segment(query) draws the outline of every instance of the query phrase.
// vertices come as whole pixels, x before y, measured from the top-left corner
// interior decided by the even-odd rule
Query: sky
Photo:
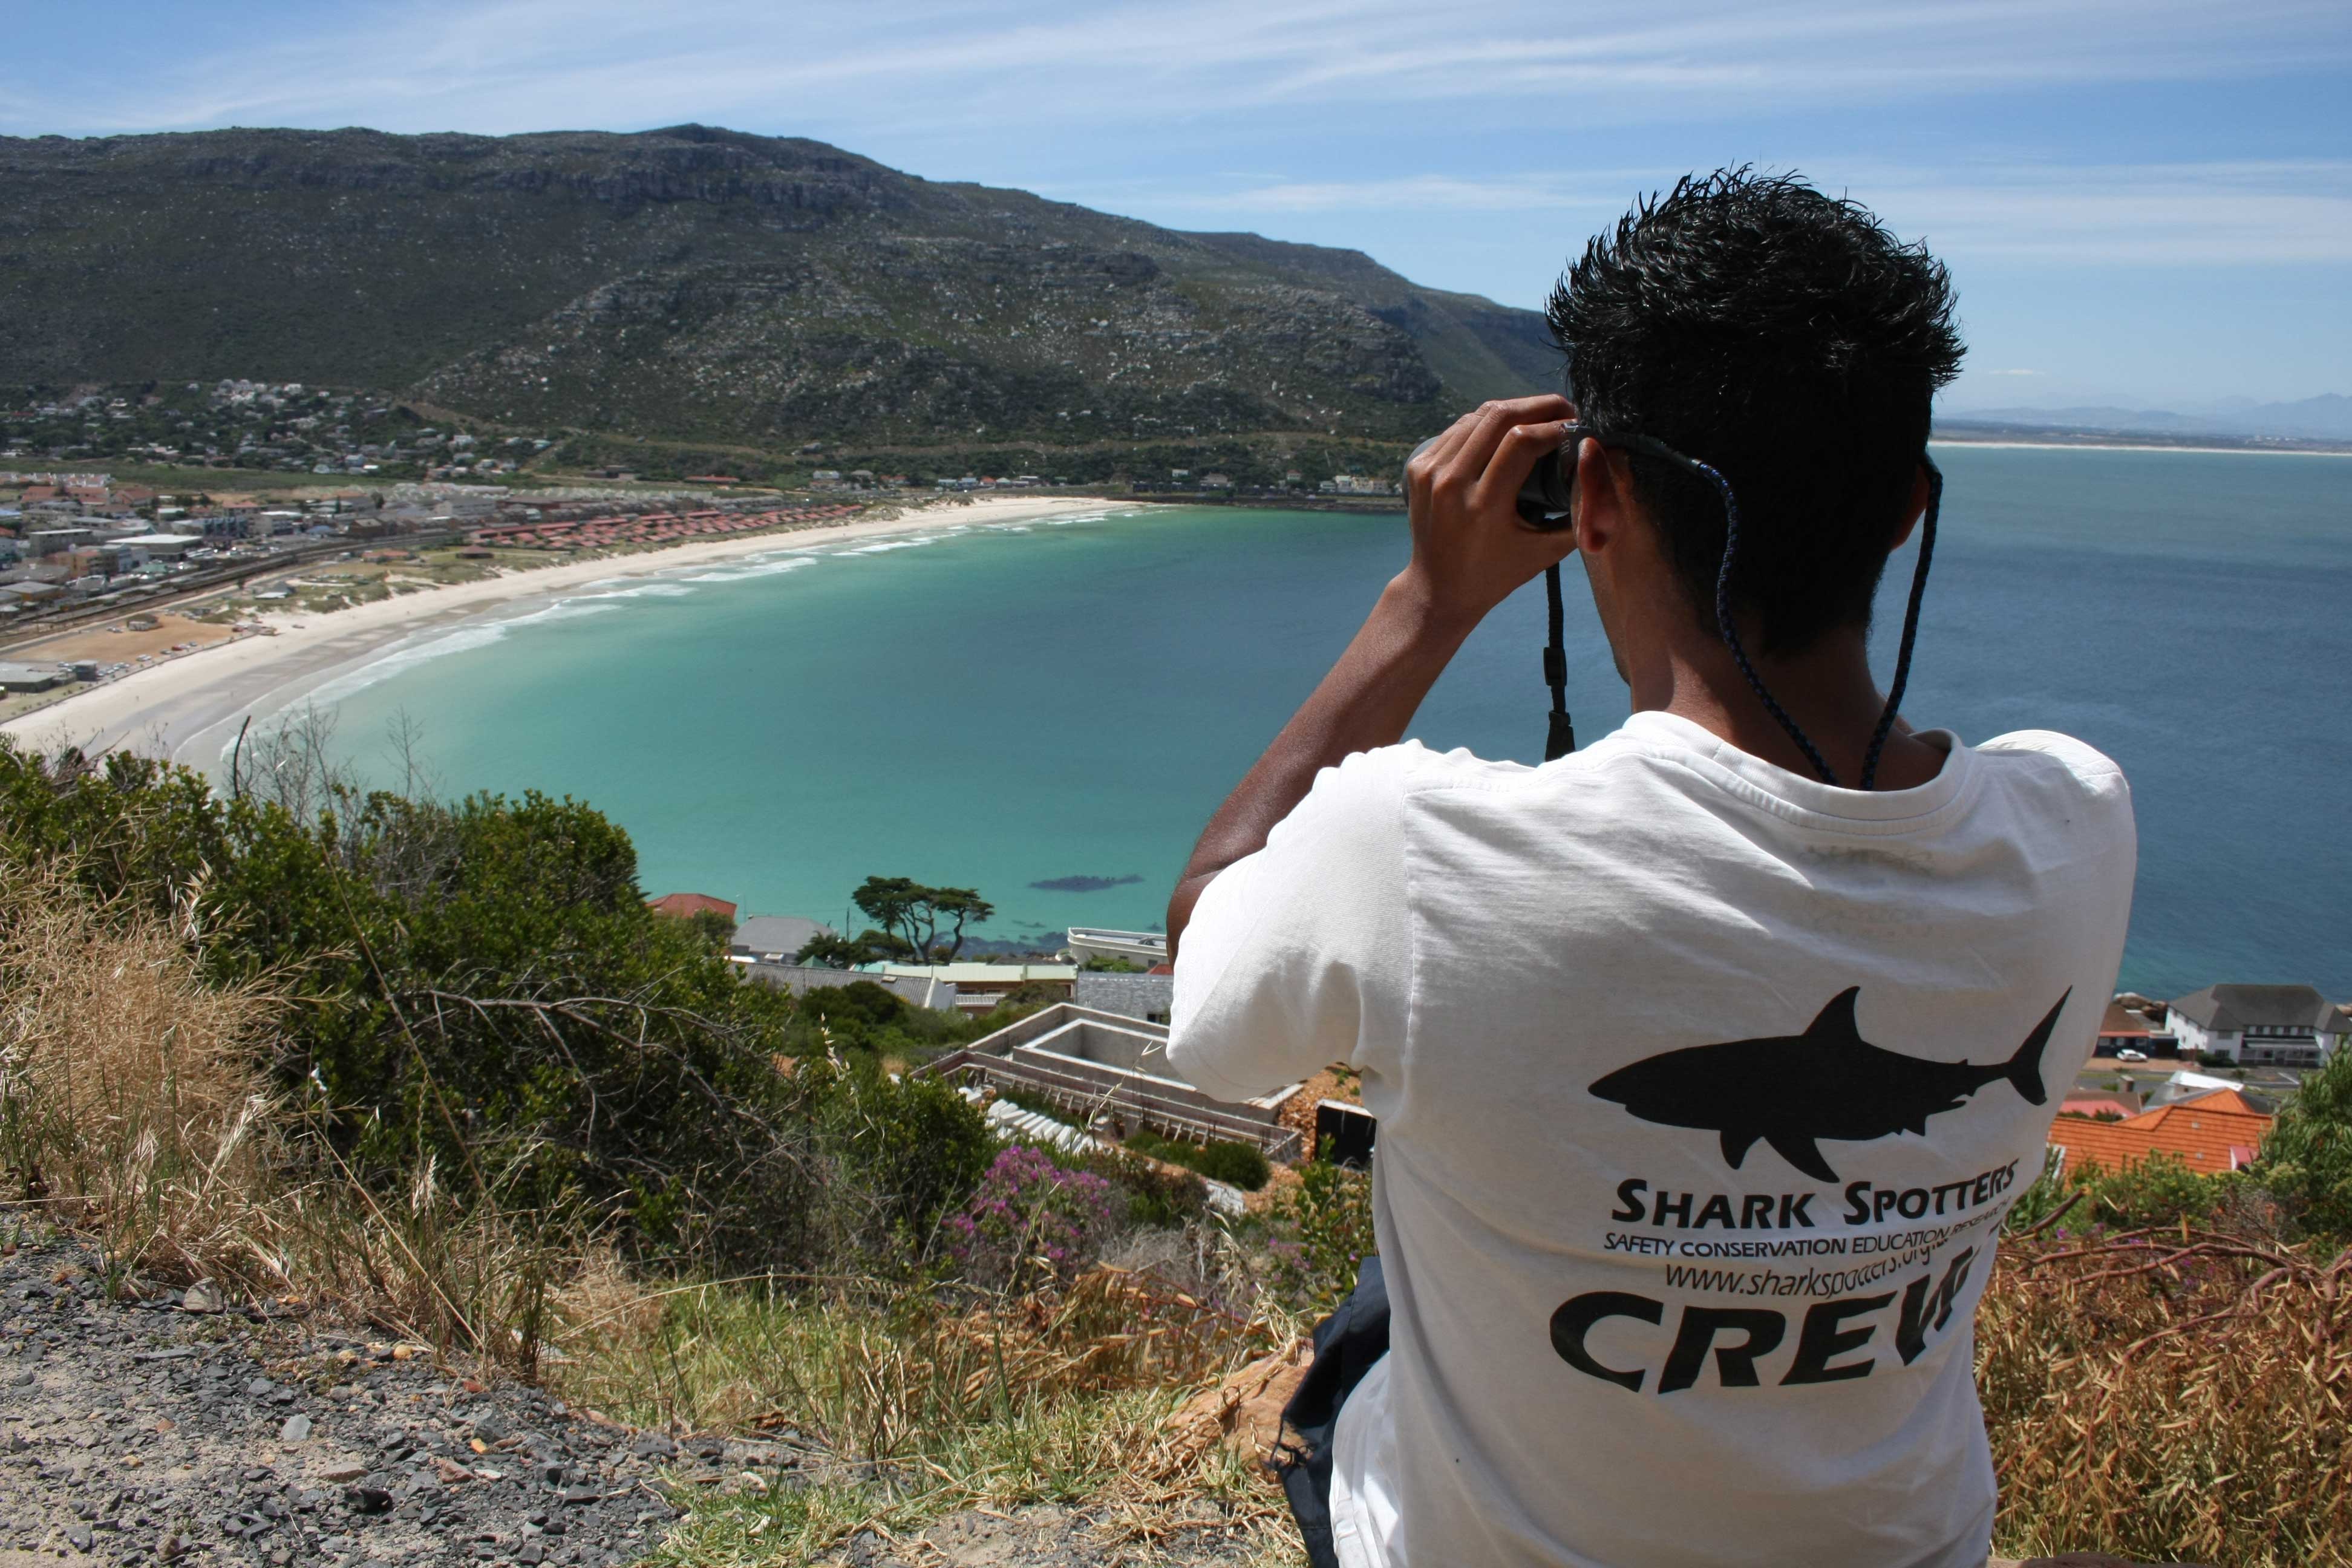
[[[0,0],[13,68],[0,77],[0,134],[88,136],[268,125],[501,133],[559,129],[641,130],[688,121],[823,140],[924,177],[1013,186],[1182,229],[1237,229],[1360,250],[1421,283],[1534,307],[1587,237],[1679,174],[1744,162],[1795,173],[1867,205],[1904,237],[1925,239],[1954,269],[1970,357],[1948,408],[2107,403],[2181,409],[2352,391],[2352,6],[2342,0],[1780,0],[1407,4],[1373,0],[1160,0],[1160,4],[899,0],[817,5],[770,0]]]

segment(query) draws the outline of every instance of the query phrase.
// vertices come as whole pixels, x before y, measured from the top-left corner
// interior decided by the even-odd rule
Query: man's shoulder
[[[1991,767],[2048,781],[2069,783],[2093,796],[2115,796],[2128,801],[2128,786],[2119,764],[2088,743],[2063,732],[2028,729],[1991,738],[1975,748],[1979,758]]]

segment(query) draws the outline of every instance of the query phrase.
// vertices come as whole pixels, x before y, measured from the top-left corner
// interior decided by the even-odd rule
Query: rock
[[[319,1479],[331,1483],[345,1483],[357,1481],[366,1474],[365,1466],[346,1462],[327,1467],[317,1472]]]
[[[226,1309],[226,1296],[211,1281],[198,1281],[188,1288],[181,1300],[181,1310],[185,1312],[203,1314],[219,1313]]]
[[[345,1504],[354,1512],[369,1516],[388,1512],[394,1505],[394,1500],[389,1492],[379,1488],[362,1486],[346,1487],[343,1495]]]
[[[308,1439],[312,1430],[312,1420],[308,1415],[299,1413],[287,1418],[280,1427],[280,1440],[287,1443],[299,1443]]]
[[[1170,1417],[1163,1428],[1182,1454],[1196,1455],[1221,1440],[1255,1462],[1266,1463],[1280,1437],[1282,1410],[1296,1391],[1312,1357],[1311,1342],[1301,1339],[1286,1351],[1259,1359],[1225,1378],[1218,1386],[1196,1395]]]

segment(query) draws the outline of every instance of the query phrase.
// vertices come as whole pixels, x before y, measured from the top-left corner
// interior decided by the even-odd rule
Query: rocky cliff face
[[[251,131],[76,141],[0,140],[0,385],[252,376],[403,390],[481,419],[761,446],[813,438],[868,442],[1183,440],[1263,431],[1395,441],[1426,431],[1461,405],[1556,384],[1557,362],[1535,314],[1418,288],[1359,255],[1235,235],[1185,235],[1013,191],[929,183],[820,143],[688,126],[633,135],[568,133],[509,137]]]

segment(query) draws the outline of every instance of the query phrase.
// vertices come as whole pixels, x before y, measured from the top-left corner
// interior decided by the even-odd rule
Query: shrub
[[[1291,1310],[1311,1317],[1328,1313],[1352,1290],[1362,1259],[1378,1250],[1370,1205],[1370,1176],[1318,1160],[1297,1166],[1298,1184],[1276,1201],[1272,1216],[1273,1249],[1272,1289]]]
[[[1142,1130],[1126,1139],[1127,1147],[1139,1153],[1192,1169],[1205,1177],[1251,1191],[1261,1190],[1271,1177],[1271,1167],[1262,1152],[1251,1144],[1216,1140],[1202,1145],[1168,1138]]]
[[[1027,1289],[1046,1279],[1072,1275],[1093,1261],[1116,1213],[1112,1184],[1088,1172],[1066,1170],[1041,1150],[1015,1145],[1000,1152],[982,1180],[979,1190],[962,1213],[950,1216],[945,1226],[947,1254],[972,1282],[1010,1290]]]
[[[2252,1176],[2291,1207],[2298,1223],[2315,1237],[2339,1243],[2352,1240],[2352,1048],[2339,1048],[2326,1064],[2305,1079],[2300,1089],[2281,1109],[2274,1127],[2261,1148]]]
[[[2021,1558],[2077,1551],[2104,1551],[2142,1562],[2231,1563],[2238,1568],[2286,1568],[2346,1561],[2352,1524],[2352,1298],[2340,1289],[2340,1272],[2259,1232],[2193,1223],[2088,1242],[2053,1235],[2004,1241],[1976,1324],[1977,1377],[2001,1491],[1995,1541],[2001,1554]]]
[[[1098,1147],[1079,1152],[1055,1150],[1052,1158],[1066,1168],[1089,1172],[1110,1182],[1125,1198],[1127,1223],[1139,1227],[1163,1228],[1181,1226],[1199,1218],[1207,1212],[1207,1190],[1198,1174],[1176,1172],[1123,1150]]]
[[[820,1114],[825,1108],[776,1068],[819,1037],[823,1009],[801,1016],[787,994],[743,984],[706,931],[646,909],[628,837],[586,805],[534,795],[437,803],[326,784],[278,800],[215,797],[193,772],[131,756],[37,758],[0,741],[0,865],[66,864],[88,896],[201,930],[203,976],[215,986],[268,983],[289,993],[284,1020],[259,1065],[269,1088],[300,1106],[338,1159],[386,1192],[429,1167],[448,1190],[514,1210],[587,1215],[640,1254],[704,1258],[730,1268],[805,1268],[845,1232],[834,1217],[845,1202],[887,1211],[890,1235],[913,1247],[968,1190],[976,1131],[921,1099],[904,1101],[932,1163],[919,1172],[843,1153],[856,1140]],[[866,1045],[965,1026],[855,984],[845,989]],[[874,1192],[837,1190],[845,1173],[882,1184]],[[316,779],[313,763],[296,753],[293,777]]]
[[[829,1233],[824,1253],[884,1268],[927,1253],[948,1211],[965,1203],[988,1171],[995,1143],[981,1113],[950,1086],[935,1080],[887,1076],[870,1058],[846,1062],[819,1061],[804,1066],[793,1082],[799,1109],[809,1121]]]

